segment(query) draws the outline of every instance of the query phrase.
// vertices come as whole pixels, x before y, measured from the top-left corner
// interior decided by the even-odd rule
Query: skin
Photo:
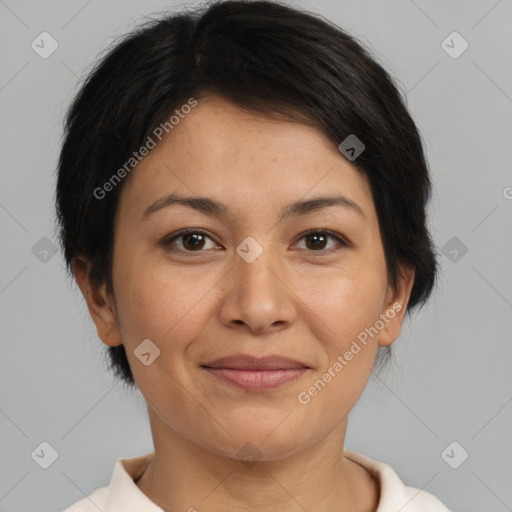
[[[199,99],[197,106],[140,162],[124,184],[115,220],[113,267],[114,298],[89,281],[87,260],[75,259],[74,273],[102,341],[111,347],[124,343],[136,383],[147,403],[156,455],[136,485],[163,510],[228,511],[375,511],[380,497],[377,482],[363,467],[342,456],[348,415],[367,383],[379,346],[389,346],[399,335],[414,278],[413,269],[402,266],[403,277],[396,291],[389,286],[377,215],[367,181],[339,151],[336,145],[315,128],[246,111],[213,94]],[[275,354],[299,360],[311,368],[297,380],[270,391],[246,391],[218,381],[199,365],[236,352],[260,356]],[[403,307],[306,406],[296,398],[318,380],[364,329],[373,324],[397,302]],[[179,204],[164,208],[141,220],[145,208],[171,191],[191,196],[208,196],[229,206],[227,217],[213,217]],[[337,205],[279,221],[280,208],[294,201],[341,193],[362,207],[365,217]],[[161,241],[183,228],[201,228],[209,233],[203,243],[181,237],[165,248]],[[318,250],[304,231],[325,228],[349,240],[348,247],[329,237]],[[162,351],[147,367],[133,353],[144,339],[150,339]],[[263,248],[262,254],[249,264],[235,250],[248,235]],[[242,463],[236,453],[248,442],[256,446],[260,458],[252,466]]]

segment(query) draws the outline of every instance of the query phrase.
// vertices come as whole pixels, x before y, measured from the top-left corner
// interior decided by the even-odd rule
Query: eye
[[[207,249],[207,240],[214,242],[210,248],[218,248],[218,246],[206,232],[200,229],[184,229],[164,239],[161,243],[165,248],[180,250],[186,252],[202,252]],[[311,230],[302,235],[299,241],[306,240],[305,249],[311,252],[332,252],[338,250],[342,247],[347,247],[351,245],[343,238],[339,235],[323,230]],[[329,239],[336,241],[339,247],[326,248],[326,244]]]
[[[167,248],[171,246],[175,245],[175,241],[181,241],[178,245],[178,249],[187,252],[203,252],[202,249],[205,249],[207,239],[213,242],[212,238],[204,231],[199,229],[186,229],[174,234],[171,238],[167,238],[162,241],[162,245]],[[214,242],[213,248],[218,247]]]
[[[316,230],[311,230],[304,234],[300,239],[300,241],[306,239],[306,249],[309,249],[313,252],[332,252],[340,249],[340,247],[332,249],[332,247],[328,249],[325,246],[329,238],[336,241],[343,247],[348,247],[349,243],[340,236],[335,234],[328,231]]]

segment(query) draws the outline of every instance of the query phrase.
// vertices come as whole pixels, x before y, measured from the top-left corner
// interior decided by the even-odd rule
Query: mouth
[[[236,355],[217,359],[200,366],[218,380],[229,385],[249,391],[261,391],[274,389],[288,383],[295,381],[311,369],[310,367],[303,363],[283,357],[275,356],[260,358],[252,356]]]

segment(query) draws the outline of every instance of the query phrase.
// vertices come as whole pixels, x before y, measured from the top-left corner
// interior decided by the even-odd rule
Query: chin
[[[207,446],[203,446],[209,450],[220,455],[229,457],[242,462],[247,461],[270,461],[283,459],[299,451],[307,440],[300,438],[300,430],[296,436],[289,429],[283,428],[280,433],[278,428],[274,428],[280,423],[276,421],[270,429],[266,423],[259,428],[255,424],[249,429],[236,428],[232,423],[226,431],[237,434],[232,437],[223,431],[223,439],[217,441],[210,439]]]

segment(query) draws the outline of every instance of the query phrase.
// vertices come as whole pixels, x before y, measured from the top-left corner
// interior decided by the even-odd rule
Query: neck
[[[346,420],[339,424],[321,441],[289,455],[271,461],[258,451],[252,462],[233,458],[221,453],[216,453],[191,441],[162,423],[161,419],[148,408],[156,454],[137,483],[137,487],[165,511],[186,510],[205,510],[212,512],[231,510],[258,512],[307,510],[311,512],[330,510],[340,512],[375,512],[378,502],[378,485],[365,469],[343,456],[343,446],[346,428]]]

